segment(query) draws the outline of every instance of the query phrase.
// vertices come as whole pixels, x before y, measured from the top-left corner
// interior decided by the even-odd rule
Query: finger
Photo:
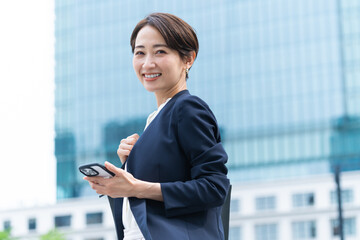
[[[122,143],[126,143],[130,141],[131,142],[136,142],[138,140],[139,136],[136,132],[135,134],[133,134],[129,136],[125,139],[123,139],[120,141],[120,145]]]
[[[126,144],[130,145],[134,145],[137,141],[137,139],[133,137],[129,138],[127,138],[125,142]]]
[[[106,187],[100,184],[94,180],[92,180],[96,177],[84,177],[83,179],[88,181],[89,184],[92,189],[96,191],[97,194],[107,195],[105,193]]]
[[[108,170],[112,172],[116,175],[121,175],[123,170],[119,168],[118,168],[112,164],[106,161],[105,162],[105,166]]]
[[[104,178],[102,177],[84,177],[84,180],[87,180],[89,183],[103,186],[104,184],[105,186]]]
[[[98,184],[94,184],[92,183],[90,184],[92,189],[96,191],[97,194],[103,194],[105,195],[106,188],[105,187]]]
[[[128,137],[135,138],[137,141],[139,139],[139,135],[136,133],[135,133],[130,136]]]
[[[128,150],[124,150],[118,149],[117,152],[117,154],[122,164],[124,164],[124,163],[129,155],[130,153],[130,151]]]
[[[96,177],[90,177],[86,176],[84,177],[83,178],[83,179],[89,182],[95,183],[96,182],[94,178]]]
[[[97,184],[90,181],[89,182],[90,187],[94,190],[96,190],[99,185],[97,185]]]
[[[128,150],[118,149],[117,152],[118,156],[128,156],[130,154],[130,150]]]
[[[130,140],[135,143],[139,138],[139,135],[136,133],[132,135],[127,137],[127,140]]]
[[[119,145],[119,149],[128,150],[132,150],[132,149],[134,145],[130,144],[132,145],[129,144],[123,143]]]
[[[87,176],[86,178],[88,178],[86,180],[90,181],[97,182],[103,179],[103,177],[97,176],[90,176],[92,177]]]

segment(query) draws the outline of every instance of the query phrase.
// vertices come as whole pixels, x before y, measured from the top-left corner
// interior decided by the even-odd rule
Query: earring
[[[187,67],[186,69],[185,72],[186,70],[186,75],[188,75],[189,71],[189,69]]]

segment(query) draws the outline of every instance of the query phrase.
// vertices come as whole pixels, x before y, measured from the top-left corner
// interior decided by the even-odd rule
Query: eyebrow
[[[153,48],[164,47],[169,48],[168,45],[164,44],[155,44],[154,43]],[[146,47],[142,45],[139,45],[135,46],[135,48],[144,48]]]

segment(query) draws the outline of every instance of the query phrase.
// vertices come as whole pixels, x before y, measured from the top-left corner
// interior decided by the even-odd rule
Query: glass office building
[[[121,139],[135,132],[142,133],[147,115],[156,109],[156,103],[152,94],[143,89],[132,68],[132,55],[129,41],[132,30],[137,22],[152,12],[168,12],[179,16],[195,28],[200,42],[199,54],[189,75],[188,86],[191,93],[199,96],[207,102],[215,114],[222,132],[222,139],[229,156],[228,169],[232,182],[297,177],[331,172],[337,164],[344,170],[360,170],[360,2],[356,0],[273,0],[199,0],[195,1],[87,0],[56,0],[56,36],[55,149],[57,161],[57,199],[86,196],[93,194],[78,172],[77,166],[85,163],[110,161],[120,166],[116,151]]]

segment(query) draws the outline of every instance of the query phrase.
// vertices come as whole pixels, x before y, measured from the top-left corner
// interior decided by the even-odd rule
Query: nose
[[[143,67],[145,69],[150,69],[155,67],[155,64],[154,57],[149,54],[145,57],[143,64],[142,68]]]

